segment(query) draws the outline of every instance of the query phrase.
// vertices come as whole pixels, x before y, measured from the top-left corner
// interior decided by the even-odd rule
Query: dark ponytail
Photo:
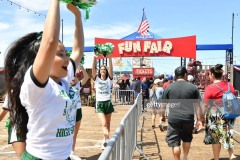
[[[218,64],[216,65],[210,69],[210,72],[213,73],[216,79],[221,79],[223,74],[223,70],[222,69],[223,65],[222,64]]]
[[[22,106],[19,96],[20,94],[21,86],[23,82],[25,74],[28,69],[33,63],[34,61],[40,45],[41,38],[41,34],[39,33],[30,33],[12,43],[8,49],[4,64],[5,83],[6,83],[5,87],[9,98],[9,108],[11,111],[10,118],[11,116],[11,123],[16,127],[17,135],[22,141],[25,141],[27,131],[28,115],[26,111],[25,107]]]

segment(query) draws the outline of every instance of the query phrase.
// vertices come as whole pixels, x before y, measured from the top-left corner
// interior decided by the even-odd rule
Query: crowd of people
[[[159,115],[159,128],[162,132],[165,131],[163,124],[167,119],[168,124],[167,126],[166,141],[172,149],[173,155],[175,160],[179,160],[181,153],[181,144],[182,142],[183,154],[183,159],[186,160],[190,149],[193,136],[192,134],[197,133],[202,129],[203,125],[205,125],[205,133],[204,144],[212,144],[212,151],[215,160],[218,160],[220,155],[221,146],[229,151],[229,159],[235,159],[236,157],[233,152],[233,130],[235,118],[229,119],[224,118],[223,107],[221,103],[222,99],[223,93],[227,91],[229,86],[231,92],[236,96],[236,92],[231,84],[223,80],[223,65],[217,64],[216,66],[211,68],[209,76],[212,84],[206,87],[203,98],[201,95],[196,85],[194,85],[194,78],[192,75],[188,75],[186,67],[180,67],[176,68],[174,77],[170,75],[168,76],[161,75],[158,77],[148,79],[144,78],[131,79],[130,84],[128,79],[126,80],[122,79],[118,83],[120,87],[117,89],[124,90],[129,89],[135,91],[136,95],[141,92],[144,100],[143,109],[150,112],[152,115],[152,129],[156,128],[155,122],[156,118],[156,115]],[[220,112],[215,106],[215,102],[222,108]]]
[[[77,134],[80,127],[82,116],[80,94],[81,85],[84,85],[89,78],[84,68],[77,69],[80,63],[84,50],[84,37],[82,24],[81,13],[78,8],[70,3],[66,5],[68,9],[75,16],[75,27],[72,54],[68,57],[63,43],[59,41],[60,23],[60,9],[58,0],[51,0],[43,32],[38,32],[30,33],[18,39],[10,45],[4,64],[6,87],[6,96],[4,106],[5,110],[0,115],[0,122],[9,111],[10,113],[8,124],[9,140],[20,159],[25,160],[56,159],[73,159],[81,159],[74,155]],[[213,84],[209,85],[205,90],[202,106],[200,93],[197,88],[193,83],[193,77],[189,76],[185,67],[179,67],[175,69],[175,77],[162,75],[153,79],[139,78],[122,80],[118,82],[119,90],[133,90],[135,99],[141,92],[144,99],[161,104],[159,108],[151,107],[152,121],[152,129],[156,128],[155,121],[157,113],[159,116],[159,127],[161,131],[165,131],[162,123],[167,119],[168,125],[166,136],[167,145],[172,148],[172,152],[175,160],[180,160],[181,150],[181,143],[183,148],[183,159],[186,160],[191,146],[194,125],[199,131],[205,123],[206,135],[204,141],[205,144],[212,144],[213,155],[215,160],[219,159],[221,146],[229,151],[229,159],[235,159],[236,157],[233,152],[233,134],[234,119],[226,119],[218,109],[213,105],[216,103],[221,107],[221,102],[223,94],[222,90],[226,91],[229,87],[232,93],[236,95],[235,90],[232,85],[222,80],[222,65],[217,65],[210,69],[209,77]],[[111,101],[111,93],[113,74],[112,56],[108,54],[109,63],[109,67],[101,66],[97,73],[95,68],[97,56],[93,59],[92,73],[95,84],[96,94],[96,106],[95,110],[101,123],[103,132],[103,142],[101,148],[104,149],[108,144],[110,137],[111,116],[114,111],[113,105]],[[84,76],[79,76],[76,72],[82,72]],[[129,101],[129,95],[127,93],[125,101]],[[169,108],[167,116],[165,110]]]

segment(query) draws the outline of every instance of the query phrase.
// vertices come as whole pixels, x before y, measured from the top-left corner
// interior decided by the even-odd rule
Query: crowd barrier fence
[[[131,160],[133,156],[135,149],[146,159],[148,159],[138,145],[137,138],[138,126],[140,117],[142,114],[142,93],[139,93],[137,97],[134,104],[133,105],[126,114],[121,121],[119,126],[116,130],[113,136],[110,140],[108,144],[101,155],[100,154],[99,160]]]
[[[135,100],[134,95],[134,90],[127,90],[113,89],[112,92],[112,98],[111,96],[112,102],[116,105],[133,105]]]

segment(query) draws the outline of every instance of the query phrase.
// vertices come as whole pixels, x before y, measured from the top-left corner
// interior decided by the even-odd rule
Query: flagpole
[[[63,18],[62,20],[62,44],[63,42]]]

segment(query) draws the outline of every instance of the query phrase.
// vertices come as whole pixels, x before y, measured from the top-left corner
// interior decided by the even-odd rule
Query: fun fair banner
[[[196,36],[186,36],[188,37],[170,38],[166,39],[146,40],[125,40],[113,39],[99,38],[95,38],[95,45],[98,44],[112,43],[114,46],[114,48],[112,52],[112,57],[148,57],[146,56],[153,57],[165,56],[192,58],[196,58]]]

